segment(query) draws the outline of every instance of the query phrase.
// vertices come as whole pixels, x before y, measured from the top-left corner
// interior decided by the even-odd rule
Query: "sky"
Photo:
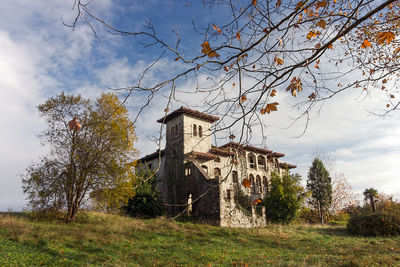
[[[0,11],[0,119],[2,123],[0,134],[0,210],[20,210],[28,206],[21,188],[21,176],[29,165],[38,161],[49,149],[42,145],[38,136],[45,127],[45,123],[39,116],[36,107],[47,99],[63,91],[75,94],[79,93],[88,98],[94,98],[113,88],[125,87],[137,82],[147,65],[158,56],[162,48],[156,46],[144,50],[135,38],[109,35],[96,24],[100,39],[96,39],[88,25],[80,24],[73,30],[63,24],[61,18],[67,23],[72,21],[75,15],[73,0],[32,1],[28,0],[15,0],[3,2]],[[400,170],[400,115],[396,111],[383,118],[373,115],[369,112],[376,105],[385,105],[379,97],[361,98],[359,92],[348,91],[325,103],[320,110],[313,112],[305,133],[300,137],[305,123],[300,122],[291,127],[293,112],[284,96],[278,99],[281,103],[279,111],[265,118],[267,141],[268,148],[286,154],[284,161],[298,166],[297,170],[306,180],[307,172],[318,150],[336,160],[331,173],[343,173],[354,189],[360,196],[365,188],[373,187],[400,200],[399,174]],[[128,1],[94,0],[91,5],[96,14],[120,27],[134,31],[143,30],[146,20],[151,20],[163,38],[174,38],[175,32],[179,32],[183,39],[192,29],[192,17],[196,18],[196,25],[207,25],[221,18],[193,1]],[[152,140],[161,126],[155,121],[163,116],[166,99],[160,94],[138,119],[135,126],[138,137],[136,146],[142,156],[153,152],[158,147]],[[163,58],[147,79],[160,80],[181,67],[171,58]],[[133,94],[127,103],[133,119],[143,99],[143,95]],[[200,40],[188,38],[185,44],[187,52],[197,49]],[[194,99],[187,95],[182,98],[194,104],[201,104],[200,99]],[[196,81],[188,80],[179,87],[195,87]],[[172,109],[180,107],[183,103],[173,102]],[[254,132],[255,143],[261,132]],[[198,80],[206,85],[206,77]]]

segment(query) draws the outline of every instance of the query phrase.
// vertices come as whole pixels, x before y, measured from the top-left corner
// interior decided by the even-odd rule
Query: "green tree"
[[[311,204],[317,209],[319,216],[321,225],[324,223],[324,214],[327,212],[332,201],[332,189],[331,178],[322,161],[317,158],[315,158],[310,169],[308,174],[307,185],[307,190],[311,191]]]
[[[114,194],[108,194],[110,201],[125,202],[133,193],[133,168],[132,163],[136,153],[132,143],[136,140],[133,126],[128,116],[127,109],[121,105],[117,97],[113,94],[104,94],[95,101],[84,99],[79,95],[75,96],[62,93],[58,96],[49,98],[46,102],[38,107],[40,115],[45,118],[47,129],[42,133],[41,138],[44,144],[49,146],[50,151],[39,163],[28,166],[26,174],[22,176],[23,189],[33,209],[40,210],[52,208],[58,210],[67,209],[66,222],[74,221],[79,208],[90,198],[90,192],[106,192],[113,189]]]
[[[263,203],[266,207],[266,211],[267,219],[274,222],[285,223],[285,224],[289,223],[294,220],[297,215],[303,201],[304,197],[304,189],[300,184],[301,176],[298,174],[290,175],[287,171],[281,178],[275,171],[272,175],[270,183],[270,190],[265,198],[264,197]]]
[[[369,203],[371,207],[373,212],[375,213],[376,211],[375,204],[377,200],[378,196],[378,191],[376,189],[372,188],[367,188],[363,193],[365,201],[369,201]]]
[[[131,198],[129,200],[127,204],[124,208],[125,213],[133,217],[155,217],[161,215],[163,211],[163,208],[159,190],[157,188],[157,184],[156,176],[154,172],[147,169],[144,165],[137,166],[137,171],[136,175],[141,179],[137,179],[135,185],[135,195]]]

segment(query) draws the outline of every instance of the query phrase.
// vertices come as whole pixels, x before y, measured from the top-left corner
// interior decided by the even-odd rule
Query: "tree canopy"
[[[133,161],[137,151],[132,147],[136,137],[132,123],[128,116],[127,109],[122,106],[116,95],[112,94],[104,94],[94,101],[85,99],[78,95],[74,96],[62,93],[56,97],[52,97],[38,107],[39,113],[46,120],[47,128],[42,133],[41,138],[44,144],[49,146],[50,152],[39,163],[29,166],[22,180],[24,193],[25,193],[33,209],[67,209],[66,222],[73,221],[79,209],[89,198],[89,194],[94,192],[103,194],[110,206],[123,203],[133,195]]]

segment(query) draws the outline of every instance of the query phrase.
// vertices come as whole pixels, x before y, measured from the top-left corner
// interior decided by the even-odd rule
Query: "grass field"
[[[188,223],[174,222],[160,219],[154,220],[143,220],[96,213],[82,213],[76,222],[68,225],[62,222],[37,221],[30,219],[28,215],[21,213],[0,215],[0,266],[36,266],[40,265],[53,266],[99,265],[114,266],[258,266],[400,266],[400,237],[392,238],[368,238],[349,236],[343,226],[273,225],[260,229],[233,229]]]

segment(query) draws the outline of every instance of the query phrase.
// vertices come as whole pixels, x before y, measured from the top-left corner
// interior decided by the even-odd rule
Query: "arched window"
[[[221,175],[221,170],[218,168],[214,168],[214,176],[216,177],[220,177]]]
[[[204,171],[208,174],[208,167],[205,165],[200,166],[202,167]]]
[[[256,191],[257,193],[261,193],[262,191],[261,177],[258,175],[256,177]]]
[[[249,167],[253,169],[256,169],[256,158],[254,154],[250,153],[248,155],[248,159]]]
[[[232,177],[233,183],[238,184],[238,175],[237,171],[232,171]]]
[[[193,126],[193,135],[194,137],[197,136],[197,127],[195,123]]]
[[[261,156],[258,156],[257,164],[258,162],[258,168],[265,171],[266,169],[266,164],[265,157],[260,155]]]
[[[268,181],[266,176],[263,176],[263,182],[264,192],[265,194],[269,192]]]
[[[202,126],[198,126],[198,129],[199,137],[202,137],[203,133],[202,132]]]
[[[255,193],[255,184],[254,177],[251,173],[249,176],[249,178],[252,192]]]

